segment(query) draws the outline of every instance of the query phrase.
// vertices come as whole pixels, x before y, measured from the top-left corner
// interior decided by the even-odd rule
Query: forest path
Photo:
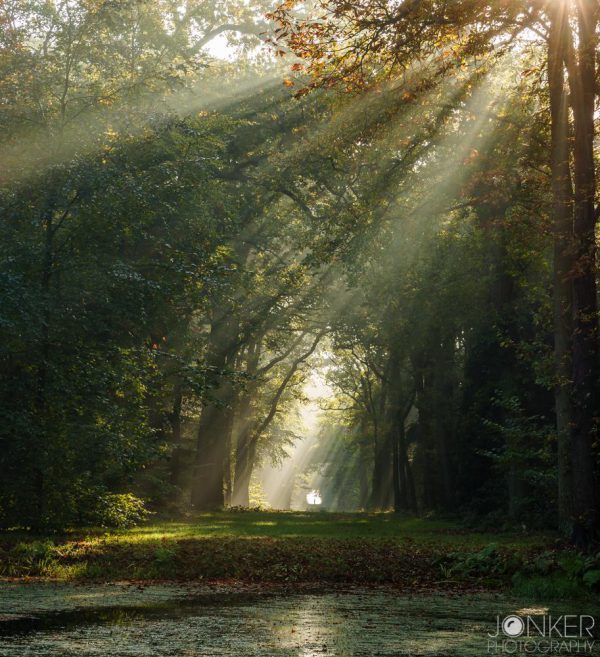
[[[390,513],[352,514],[286,512],[226,512],[201,514],[183,521],[153,522],[127,530],[83,529],[46,537],[8,532],[0,536],[0,575],[11,577],[38,577],[74,581],[170,580],[207,581],[235,580],[256,583],[319,582],[323,584],[394,584],[415,591],[471,589],[497,590],[510,584],[516,556],[525,559],[554,545],[557,537],[540,534],[474,532],[447,521],[402,517]]]

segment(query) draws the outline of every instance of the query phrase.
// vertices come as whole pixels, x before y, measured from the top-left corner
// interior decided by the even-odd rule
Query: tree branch
[[[269,425],[275,416],[277,412],[279,402],[288,385],[301,363],[302,363],[313,354],[322,338],[326,334],[327,330],[321,330],[318,334],[308,350],[295,359],[290,369],[278,388],[273,398],[269,412],[263,421],[262,421],[254,432],[252,440],[256,441]]]

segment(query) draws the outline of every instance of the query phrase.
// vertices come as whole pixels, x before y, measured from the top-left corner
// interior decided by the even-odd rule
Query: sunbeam
[[[379,622],[381,595],[372,586],[412,592],[403,604],[421,618],[421,592],[506,591],[512,597],[485,603],[497,635],[475,628],[471,601],[460,628],[419,627],[425,649],[459,655],[482,654],[486,647],[465,642],[547,627],[537,616],[555,611],[552,597],[584,604],[600,585],[600,563],[594,555],[600,535],[600,471],[597,157],[600,16],[597,0],[360,0],[282,0],[11,0],[0,4],[0,580],[0,589],[48,578],[57,583],[31,618],[0,603],[0,636],[18,638],[16,652],[0,637],[0,653],[11,657],[38,646],[63,616],[43,618],[61,580],[134,581],[142,597],[150,579],[177,608],[175,621],[161,603],[133,607],[124,624],[137,636],[140,626],[159,633],[172,652],[215,653],[304,654],[389,653],[422,654],[414,640]],[[267,617],[280,624],[252,646],[224,636],[225,627],[253,637]],[[281,591],[297,606],[293,623],[262,612],[282,603]],[[81,653],[121,651],[110,631],[102,648],[77,642]],[[316,591],[335,585],[337,603],[322,610]],[[347,610],[362,637],[345,641]],[[372,626],[395,640],[362,641]],[[591,627],[592,614],[580,617],[580,634]]]

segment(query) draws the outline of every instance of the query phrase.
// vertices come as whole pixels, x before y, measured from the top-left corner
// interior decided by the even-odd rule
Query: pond
[[[155,584],[144,587],[124,584],[90,585],[0,583],[0,657],[43,657],[98,656],[107,657],[226,656],[238,657],[395,656],[440,656],[481,657],[487,654],[504,654],[489,645],[488,633],[495,632],[497,616],[558,613],[556,609],[540,604],[533,605],[495,595],[442,595],[406,594],[387,588],[289,591]],[[600,641],[590,649],[572,650],[569,654],[600,655]],[[562,613],[593,613],[588,610],[568,609],[563,605]]]

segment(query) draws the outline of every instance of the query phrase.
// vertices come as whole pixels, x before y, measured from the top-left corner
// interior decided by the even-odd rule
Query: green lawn
[[[477,587],[497,590],[509,586],[513,575],[537,555],[555,548],[557,537],[551,534],[483,533],[468,530],[451,521],[399,517],[393,514],[338,514],[323,512],[225,512],[197,514],[183,521],[154,521],[135,528],[116,531],[97,528],[70,531],[62,535],[38,537],[17,532],[0,533],[0,577],[42,577],[66,580],[141,580],[160,579],[213,581],[232,579],[253,582],[315,582],[361,584],[393,584],[406,589],[456,589]]]
[[[165,539],[171,540],[207,538],[211,537],[268,538],[288,538],[309,537],[343,539],[362,538],[373,540],[382,539],[454,546],[483,546],[492,542],[513,546],[526,546],[546,544],[554,538],[549,535],[514,533],[481,533],[469,531],[450,521],[416,518],[403,518],[391,513],[359,513],[293,512],[224,512],[200,514],[188,521],[154,522],[128,530],[111,533],[110,540],[135,543],[148,540]]]

